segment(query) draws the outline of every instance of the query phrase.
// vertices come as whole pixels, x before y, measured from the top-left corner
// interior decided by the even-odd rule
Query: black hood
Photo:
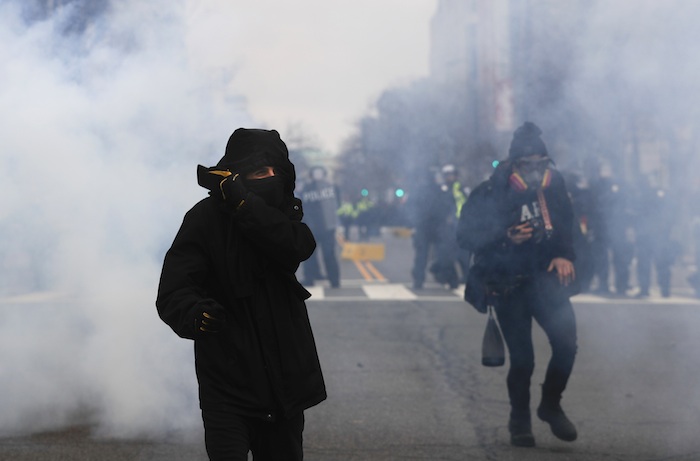
[[[275,130],[237,128],[231,135],[226,146],[225,153],[215,167],[219,170],[226,170],[243,175],[263,166],[275,166],[276,173],[283,177],[285,184],[285,193],[293,195],[296,177],[294,166],[290,161],[287,146],[281,139],[279,133]]]

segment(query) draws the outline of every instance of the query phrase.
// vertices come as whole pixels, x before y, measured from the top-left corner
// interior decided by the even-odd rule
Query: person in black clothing
[[[651,183],[647,177],[641,177],[638,182],[635,219],[635,236],[637,263],[636,269],[639,288],[638,298],[645,298],[649,296],[652,279],[652,264],[655,270],[657,282],[663,297],[670,297],[671,291],[671,269],[678,252],[671,238],[671,224],[674,220],[666,190],[652,187]]]
[[[437,282],[455,290],[461,281],[465,281],[469,266],[471,254],[459,248],[456,239],[457,224],[460,213],[469,193],[468,189],[464,188],[458,180],[458,171],[454,165],[448,164],[441,168],[442,183],[439,197],[440,221],[432,224],[437,227],[440,233],[436,247],[435,260],[429,269]]]
[[[631,266],[634,256],[634,232],[633,225],[634,219],[632,205],[631,187],[623,181],[615,181],[612,186],[612,192],[609,197],[609,214],[606,219],[609,225],[610,241],[612,256],[612,266],[614,277],[615,297],[626,297],[631,285]]]
[[[530,383],[534,367],[534,352],[532,340],[532,319],[536,321],[548,336],[552,352],[542,389],[542,396],[537,411],[538,417],[549,424],[554,435],[563,440],[572,441],[578,437],[576,429],[561,408],[560,401],[572,371],[577,348],[576,321],[569,297],[572,293],[575,279],[572,233],[573,215],[571,203],[562,177],[554,168],[537,126],[528,121],[515,131],[507,160],[500,163],[489,180],[476,187],[461,212],[457,237],[461,247],[474,252],[474,262],[470,272],[464,298],[471,299],[469,292],[475,285],[473,275],[480,274],[489,294],[489,304],[494,305],[510,356],[510,368],[506,379],[511,408],[509,423],[512,444],[518,446],[535,446],[535,440],[531,430]],[[487,306],[476,303],[475,307],[485,312]]]
[[[327,181],[327,173],[324,167],[316,166],[309,169],[309,180],[303,184],[301,195],[306,208],[304,221],[308,224],[312,231],[322,254],[326,276],[332,288],[338,288],[340,284],[340,275],[336,252],[337,211],[340,205],[339,193],[337,187]],[[315,252],[302,266],[303,280],[304,285],[313,286],[316,280],[322,278],[319,262]]]
[[[245,461],[250,450],[256,461],[302,460],[303,411],[326,399],[325,385],[304,300],[311,296],[295,278],[296,268],[316,249],[312,232],[302,221],[302,202],[294,197],[295,172],[286,147],[276,131],[239,128],[230,136],[223,158],[213,168],[198,167],[198,184],[210,190],[209,195],[188,211],[164,261],[156,302],[159,315],[180,337],[193,340],[201,410],[204,424],[206,449],[210,459]]]
[[[596,171],[594,176],[589,179],[590,189],[590,210],[588,214],[588,233],[590,256],[592,260],[592,271],[591,282],[597,280],[597,287],[593,292],[600,295],[607,296],[611,295],[610,284],[610,273],[611,261],[610,257],[611,241],[610,221],[611,215],[611,205],[614,201],[614,195],[619,187],[608,177],[601,176],[599,171]]]
[[[589,188],[585,185],[581,185],[581,178],[577,173],[560,171],[565,180],[565,183],[571,199],[574,218],[572,230],[574,251],[576,255],[576,260],[574,264],[578,285],[582,292],[590,291],[591,282],[594,276],[594,266],[595,262],[592,253],[592,234],[589,227],[589,218],[592,213],[592,202]]]
[[[700,298],[700,210],[698,210],[697,204],[700,203],[700,190],[697,185],[690,189],[686,203],[689,206],[682,212],[687,214],[690,218],[690,235],[693,258],[694,269],[687,277],[688,282],[695,292],[695,296]]]
[[[446,236],[446,222],[451,210],[443,199],[443,193],[433,174],[429,173],[418,186],[416,193],[409,196],[407,201],[413,233],[414,260],[411,272],[414,289],[422,289],[425,283],[426,271],[430,257],[438,257],[440,245]]]

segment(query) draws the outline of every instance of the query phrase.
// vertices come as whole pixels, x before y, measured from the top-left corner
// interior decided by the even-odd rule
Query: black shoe
[[[548,423],[553,434],[558,438],[565,441],[573,441],[577,439],[577,432],[575,427],[573,424],[567,417],[563,411],[559,403],[555,404],[547,404],[541,403],[537,410],[538,417],[543,421]]]
[[[535,439],[531,429],[531,423],[528,421],[515,420],[511,418],[508,423],[508,427],[510,434],[510,441],[511,445],[521,447],[535,447]]]

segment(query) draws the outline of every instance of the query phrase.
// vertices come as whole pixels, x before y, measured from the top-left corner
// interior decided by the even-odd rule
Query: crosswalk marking
[[[620,298],[610,298],[587,294],[580,294],[571,298],[572,303],[591,304],[603,304],[607,303],[612,304],[637,304],[641,305],[648,304],[662,304],[667,305],[671,304],[676,305],[696,305],[700,304],[700,300],[696,298],[692,298],[677,296],[672,296],[667,298],[659,297],[650,297],[642,299],[637,299],[632,297]]]
[[[463,285],[454,290],[445,289],[444,294],[432,290],[428,293],[418,290],[409,289],[410,284],[390,283],[380,283],[355,280],[343,280],[342,287],[350,287],[347,293],[340,293],[324,285],[305,287],[312,295],[308,301],[316,302],[321,301],[333,302],[342,301],[364,302],[379,301],[409,301],[416,300],[424,302],[462,302],[466,303],[463,299]],[[574,305],[597,304],[648,305],[700,305],[700,299],[690,297],[674,296],[668,298],[652,297],[643,299],[627,298],[610,298],[587,294],[575,295],[571,300]]]
[[[387,284],[383,285],[366,285],[362,287],[363,291],[366,293],[367,297],[373,300],[410,300],[417,299],[417,295],[409,290],[403,284]]]
[[[306,288],[311,294],[311,299],[316,300],[321,300],[325,298],[325,291],[323,286],[311,286]]]

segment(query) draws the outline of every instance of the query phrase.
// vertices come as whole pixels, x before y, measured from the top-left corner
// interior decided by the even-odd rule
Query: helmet
[[[457,175],[457,170],[455,166],[451,164],[447,164],[442,167],[441,171],[442,175],[453,174]]]
[[[322,166],[314,166],[310,168],[309,173],[310,178],[314,180],[322,180],[326,178],[327,173],[326,169]]]

